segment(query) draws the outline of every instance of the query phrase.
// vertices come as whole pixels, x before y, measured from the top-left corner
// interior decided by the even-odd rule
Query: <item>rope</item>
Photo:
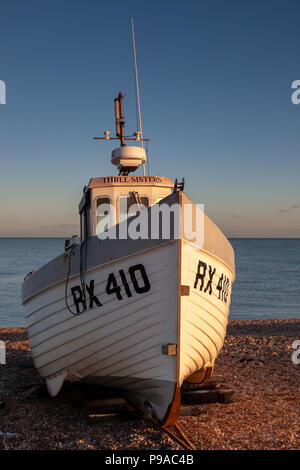
[[[68,303],[68,288],[71,269],[71,260],[72,256],[76,249],[76,247],[74,244],[69,256],[68,271],[65,288],[65,303],[68,310],[72,315],[77,316],[82,314],[87,308],[86,279],[87,253],[88,245],[88,238],[82,242],[80,248],[80,279],[81,287],[83,295],[83,306],[82,310],[78,312],[74,312],[70,307]],[[83,258],[83,250],[85,247],[85,254]],[[84,257],[84,263],[82,262]]]
[[[80,274],[81,286],[83,294],[83,307],[84,307],[83,311],[87,309],[87,304],[86,283],[86,274],[87,258],[88,238],[82,242],[80,249]],[[84,264],[83,266],[83,250],[85,247]]]

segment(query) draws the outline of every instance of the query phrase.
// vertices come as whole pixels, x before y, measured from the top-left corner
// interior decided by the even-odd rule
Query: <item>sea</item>
[[[300,239],[277,239],[235,238],[230,240],[235,251],[236,263],[236,279],[233,287],[229,319],[261,319],[284,318],[300,318]],[[21,301],[21,285],[26,274],[34,269],[37,269],[64,251],[64,238],[0,238],[0,328],[7,327],[25,327],[25,313]]]

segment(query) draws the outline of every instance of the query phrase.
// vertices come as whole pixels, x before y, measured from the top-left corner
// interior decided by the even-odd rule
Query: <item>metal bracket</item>
[[[181,296],[189,296],[190,294],[190,286],[188,285],[181,285]]]
[[[78,236],[77,235],[73,235],[72,238],[68,239],[65,240],[65,252],[66,252],[71,248],[75,246],[80,244],[80,240]]]
[[[169,343],[167,344],[162,345],[162,354],[169,355],[167,356],[172,356],[177,354],[177,344],[176,344]]]
[[[177,177],[175,180],[173,191],[173,193],[179,191],[177,190],[182,191],[184,191],[184,189],[185,181],[183,177],[181,183],[178,182]]]

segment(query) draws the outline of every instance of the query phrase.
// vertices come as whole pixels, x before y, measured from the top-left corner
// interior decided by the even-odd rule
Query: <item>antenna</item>
[[[116,137],[110,137],[110,131],[104,131],[104,137],[94,137],[95,140],[103,140],[107,141],[114,140],[120,140],[121,147],[112,151],[111,163],[118,167],[120,175],[128,175],[129,172],[133,172],[142,165],[143,167],[143,175],[146,176],[145,166],[145,162],[148,161],[148,146],[146,143],[146,151],[144,148],[143,142],[149,143],[149,139],[142,138],[142,125],[140,103],[138,77],[135,42],[133,18],[131,18],[133,47],[135,71],[136,90],[138,114],[137,131],[131,136],[125,136],[124,128],[125,120],[123,110],[123,96],[121,92],[119,92],[118,97],[114,99],[115,117]],[[126,141],[135,141],[141,143],[141,147],[137,146],[130,146],[126,147]],[[148,175],[150,175],[149,170],[149,161],[148,164]]]
[[[140,100],[139,93],[138,72],[137,68],[136,51],[135,42],[134,25],[133,18],[131,18],[132,33],[133,49],[134,55],[135,75],[136,87],[137,101],[138,113],[139,123],[139,127],[138,131],[140,132],[141,140],[141,146],[143,149],[142,130],[142,122],[141,117]],[[143,164],[143,171],[145,177],[145,164]]]

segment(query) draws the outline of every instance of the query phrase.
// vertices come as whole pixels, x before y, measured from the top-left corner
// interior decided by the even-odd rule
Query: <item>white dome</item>
[[[116,165],[119,170],[125,169],[129,169],[129,171],[135,171],[139,166],[144,164],[147,160],[146,152],[142,147],[134,146],[125,146],[114,149],[112,152],[111,159],[112,165]]]

